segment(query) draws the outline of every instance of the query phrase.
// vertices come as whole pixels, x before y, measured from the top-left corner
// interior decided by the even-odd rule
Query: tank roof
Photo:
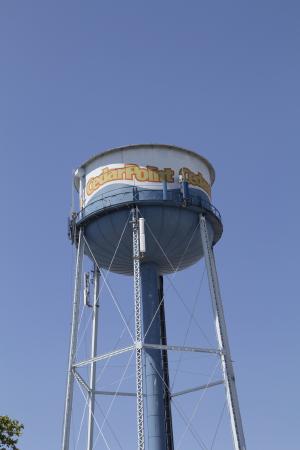
[[[147,148],[162,147],[160,148],[171,149],[177,151],[182,151],[190,154],[198,158],[207,165],[210,174],[211,180],[211,184],[213,184],[215,180],[215,171],[211,163],[205,158],[196,152],[185,148],[174,145],[162,144],[158,144],[152,143],[150,144],[132,144],[124,146],[119,147],[115,147],[96,154],[83,163],[79,168],[84,168],[95,160],[99,157],[117,151],[129,149],[136,149],[140,147]],[[76,180],[76,175],[74,179]],[[75,183],[76,186],[76,181]]]

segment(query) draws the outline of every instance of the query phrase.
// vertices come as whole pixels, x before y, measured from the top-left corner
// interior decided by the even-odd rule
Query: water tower
[[[110,395],[126,395],[136,397],[137,449],[142,450],[174,450],[172,419],[172,394],[169,383],[168,356],[170,351],[185,352],[216,353],[220,358],[235,450],[245,450],[246,448],[222,304],[215,262],[213,248],[223,234],[220,214],[211,202],[211,188],[215,177],[214,170],[210,163],[198,153],[175,146],[147,144],[129,146],[112,149],[99,154],[85,162],[75,173],[75,186],[79,194],[79,211],[72,214],[69,225],[69,235],[76,248],[76,264],[69,360],[63,431],[62,450],[70,450],[70,435],[74,380],[79,381],[88,394],[88,411],[87,450],[94,449],[94,420],[95,396],[101,394],[96,388],[95,376],[97,363],[114,357],[122,353],[131,351],[135,353],[136,389],[132,393],[111,392]],[[205,260],[218,343],[217,348],[184,347],[177,345],[168,345],[164,304],[163,276],[184,269],[198,262],[203,256]],[[106,353],[97,352],[98,315],[100,274],[103,269],[119,274],[133,277],[134,329],[132,345]],[[79,314],[79,306],[82,301],[93,308],[91,353],[89,359],[81,361],[76,360],[76,355]],[[94,263],[93,280],[82,269],[84,254]],[[86,381],[78,372],[78,367],[89,366],[89,377]],[[93,283],[93,302],[88,296]]]

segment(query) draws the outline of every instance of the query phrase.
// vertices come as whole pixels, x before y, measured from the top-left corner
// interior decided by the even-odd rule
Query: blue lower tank
[[[175,271],[184,269],[193,264],[203,257],[203,250],[201,245],[199,225],[199,215],[201,211],[207,215],[209,236],[213,244],[219,240],[222,233],[222,226],[219,213],[205,197],[191,191],[188,199],[183,199],[180,190],[168,192],[168,198],[163,201],[163,191],[138,190],[130,188],[120,194],[107,192],[105,197],[101,197],[95,200],[80,213],[79,222],[84,223],[85,233],[90,248],[99,266],[116,273],[129,275],[133,275],[132,252],[132,241],[131,210],[133,203],[138,206],[141,217],[145,217],[145,229],[147,250],[143,261],[155,263],[160,274],[170,273]]]

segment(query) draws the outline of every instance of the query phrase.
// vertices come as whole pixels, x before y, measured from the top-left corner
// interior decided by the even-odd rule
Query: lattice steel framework
[[[143,356],[142,329],[141,306],[141,288],[140,265],[139,234],[139,229],[138,212],[137,208],[133,208],[132,211],[133,239],[133,255],[134,277],[134,292],[135,314],[135,334],[136,368],[136,384],[137,406],[137,422],[138,444],[138,450],[144,450],[145,443],[144,434],[144,408],[143,385]]]
[[[171,345],[161,342],[151,344],[143,343],[141,275],[140,266],[139,219],[140,213],[136,205],[131,210],[133,247],[133,272],[135,333],[133,345],[127,347],[116,349],[108,353],[97,355],[98,313],[100,269],[94,257],[94,290],[93,305],[88,305],[93,307],[91,357],[83,361],[75,361],[77,342],[79,311],[79,306],[81,295],[82,266],[83,262],[84,246],[86,244],[91,255],[93,255],[85,238],[83,228],[78,229],[72,322],[64,419],[62,443],[62,450],[70,450],[70,437],[74,382],[75,378],[87,392],[88,416],[88,433],[87,450],[92,450],[94,446],[94,408],[96,395],[103,395],[136,397],[137,427],[137,444],[138,450],[145,450],[144,409],[143,372],[143,348],[150,348],[160,352],[166,352],[170,351],[215,354],[221,358],[224,379],[215,381],[178,392],[169,392],[169,399],[193,392],[204,390],[225,383],[228,406],[235,450],[246,450],[246,447],[230,350],[215,261],[212,245],[209,237],[206,218],[202,213],[199,218],[200,232],[208,278],[215,322],[218,348],[206,348]],[[136,363],[136,392],[108,391],[100,391],[96,389],[95,377],[97,361],[103,361],[124,353],[135,351]],[[87,383],[77,372],[77,367],[90,366],[90,378]],[[163,300],[163,292],[160,299]]]
[[[69,446],[71,426],[71,420],[73,399],[74,383],[74,366],[76,354],[78,327],[79,310],[82,276],[82,266],[84,245],[83,232],[82,228],[80,228],[79,233],[76,259],[75,278],[75,282],[73,300],[73,308],[72,317],[71,334],[68,367],[67,384],[63,427],[62,450],[69,450]]]

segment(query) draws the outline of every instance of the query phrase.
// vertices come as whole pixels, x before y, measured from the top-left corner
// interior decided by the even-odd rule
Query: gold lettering
[[[135,175],[137,181],[139,181],[143,182],[148,181],[148,172],[147,168],[141,168],[138,166],[136,166],[136,170]]]
[[[183,179],[193,186],[196,186],[202,189],[210,196],[211,194],[211,187],[209,183],[208,183],[200,172],[196,173],[193,172],[189,169],[184,167],[184,168],[180,169],[179,174],[183,176]]]
[[[117,171],[117,179],[119,180],[123,180],[125,173],[125,167],[123,168],[118,168]]]
[[[169,183],[174,183],[174,171],[170,168],[158,169],[157,167],[151,166],[141,167],[135,164],[126,164],[121,168],[112,168],[106,167],[96,176],[91,178],[88,182],[86,188],[86,192],[89,197],[91,195],[100,188],[107,183],[114,181],[121,180],[129,180],[131,181],[135,179],[140,182],[151,182],[155,183],[160,182],[164,180]]]
[[[159,176],[159,171],[157,167],[151,166],[147,166],[148,172],[149,182],[158,182],[160,181]]]
[[[166,182],[171,183],[175,182],[174,181],[174,170],[173,170],[170,168],[166,168],[164,169],[165,177]]]
[[[91,178],[88,182],[86,188],[87,195],[90,196],[94,191],[94,178]]]
[[[125,165],[125,179],[128,180],[133,180],[134,175],[135,173],[135,169],[136,165],[132,164],[128,165]]]

